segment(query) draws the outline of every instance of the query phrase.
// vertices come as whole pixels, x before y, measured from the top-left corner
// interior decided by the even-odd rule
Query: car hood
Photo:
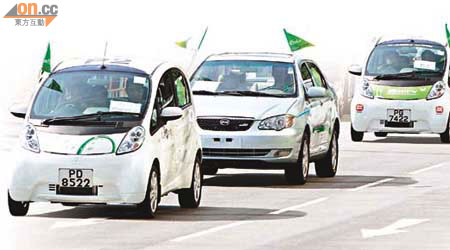
[[[263,97],[237,96],[212,96],[196,95],[195,100],[196,112],[198,117],[207,116],[216,116],[220,117],[224,116],[235,117],[251,117],[260,120],[269,117],[282,114],[286,114],[290,107],[296,102],[296,98],[285,98]]]
[[[38,131],[37,134],[41,151],[46,152],[59,154],[80,155],[88,155],[107,154],[114,153],[119,145],[125,134],[126,133],[105,135],[68,135]]]

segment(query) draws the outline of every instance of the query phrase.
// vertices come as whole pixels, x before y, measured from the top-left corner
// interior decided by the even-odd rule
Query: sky
[[[172,1],[168,0],[138,1],[85,1],[37,0],[37,4],[58,4],[59,14],[48,27],[16,27],[13,19],[1,18],[0,23],[0,31],[2,35],[0,42],[0,73],[4,87],[0,94],[1,118],[6,113],[8,107],[13,103],[22,101],[24,93],[31,93],[36,86],[38,75],[48,41],[52,47],[52,64],[71,57],[98,57],[103,55],[105,42],[108,41],[108,55],[137,57],[158,60],[171,60],[187,68],[193,60],[193,66],[209,54],[227,51],[249,51],[290,52],[282,31],[284,27],[290,32],[313,43],[314,47],[301,50],[299,54],[316,60],[329,79],[339,85],[349,64],[362,64],[369,52],[374,36],[413,35],[445,42],[444,26],[446,22],[450,23],[450,1],[386,1],[382,0],[374,1],[272,1],[231,1]],[[196,47],[205,27],[209,29],[201,49],[194,59],[192,50],[178,48],[174,42],[190,38],[189,47]],[[0,5],[0,14],[4,15],[18,2],[9,0],[1,0]]]

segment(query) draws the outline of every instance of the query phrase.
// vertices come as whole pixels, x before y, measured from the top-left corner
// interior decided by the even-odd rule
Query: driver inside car
[[[90,85],[87,84],[87,78],[81,75],[78,75],[65,84],[65,88],[62,91],[62,99],[56,107],[54,111],[55,114],[63,116],[68,116],[81,115],[85,109],[84,98],[86,97],[86,93],[90,93],[89,89]]]
[[[384,74],[394,74],[399,73],[400,69],[403,68],[400,64],[401,64],[401,58],[397,52],[395,51],[390,50],[384,53],[385,64],[383,64],[378,67],[378,71],[383,73]]]
[[[280,65],[276,64],[272,66],[272,75],[274,79],[274,84],[271,88],[281,90],[288,93],[292,92],[293,87],[293,81],[292,77],[288,74],[288,69],[289,68],[284,65]]]

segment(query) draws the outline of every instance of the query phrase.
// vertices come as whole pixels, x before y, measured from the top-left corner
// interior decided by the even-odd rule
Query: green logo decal
[[[107,136],[101,135],[100,136],[92,137],[84,142],[80,147],[77,152],[77,155],[81,155],[83,152],[86,146],[93,141],[99,139],[105,139],[110,141],[111,143],[112,148],[111,153],[114,153],[116,148],[116,146],[114,140]]]
[[[374,93],[374,96],[386,99],[403,100],[411,100],[426,99],[432,87],[432,86],[425,86],[403,87],[389,86],[375,85],[371,85]]]

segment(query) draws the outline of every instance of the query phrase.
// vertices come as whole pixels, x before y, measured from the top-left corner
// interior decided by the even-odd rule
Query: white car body
[[[136,65],[133,61],[123,61],[105,60],[106,69],[111,66],[137,68],[147,73],[150,80],[150,95],[147,109],[141,121],[134,124],[145,128],[145,138],[140,148],[133,152],[117,155],[117,150],[130,128],[117,130],[113,128],[108,132],[104,130],[98,133],[91,129],[89,133],[82,132],[83,126],[76,127],[53,125],[46,126],[42,125],[42,120],[30,119],[31,104],[26,114],[25,124],[31,124],[35,127],[40,148],[38,153],[30,151],[19,145],[14,150],[16,160],[14,173],[9,186],[9,194],[13,200],[24,202],[91,203],[122,204],[138,204],[144,201],[148,185],[150,172],[155,165],[158,169],[160,186],[159,193],[160,197],[170,192],[190,188],[192,180],[194,164],[197,158],[201,158],[201,144],[197,125],[195,121],[195,110],[192,102],[174,112],[181,111],[181,118],[166,122],[150,135],[150,126],[157,90],[164,75],[173,71],[185,76],[180,67],[169,63],[147,64]],[[61,168],[93,170],[92,185],[94,191],[88,195],[70,194],[61,194],[57,191],[60,187],[59,171]],[[70,65],[60,65],[53,73],[75,66],[88,66],[102,64],[97,60],[90,60]],[[165,113],[175,111],[170,109],[162,109]],[[76,130],[81,133],[69,131]]]
[[[353,98],[351,104],[351,111],[352,133],[376,132],[377,133],[427,133],[440,134],[448,132],[448,125],[450,110],[449,68],[449,62],[448,58],[449,52],[447,45],[447,58],[443,77],[434,80],[427,86],[417,85],[416,89],[405,87],[395,87],[389,91],[414,95],[417,90],[423,87],[427,92],[435,82],[442,82],[444,87],[444,94],[438,98],[430,99],[427,97],[405,100],[406,99],[386,98],[379,96],[372,98],[365,97],[361,93],[363,81],[367,81],[374,85],[378,83],[370,76],[366,76],[366,69],[370,55],[367,59],[363,67],[355,66],[351,67],[349,72],[356,75],[361,75],[361,80],[356,84]],[[394,124],[390,124],[386,123],[389,118],[388,110],[409,110],[411,125],[398,127]],[[381,46],[384,43],[396,43],[396,41],[406,41],[409,39],[402,39],[400,40],[392,40],[382,41]],[[422,40],[424,43],[439,44],[431,41]],[[444,112],[436,111],[442,107]],[[422,42],[416,40],[417,45]],[[416,81],[419,84],[420,79]],[[356,109],[360,109],[363,107],[362,111]],[[392,80],[385,80],[387,82]]]

